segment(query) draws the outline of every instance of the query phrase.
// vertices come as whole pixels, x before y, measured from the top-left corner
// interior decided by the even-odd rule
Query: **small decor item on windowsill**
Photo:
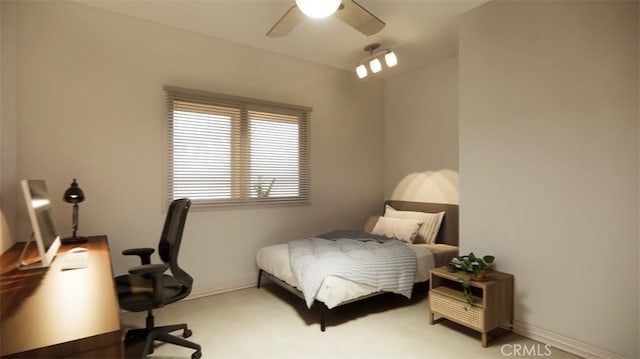
[[[276,179],[274,178],[271,180],[268,186],[263,183],[262,180],[262,176],[258,176],[258,182],[254,187],[255,191],[256,189],[256,194],[258,198],[268,198],[272,189]]]
[[[463,271],[467,272],[471,274],[470,280],[481,281],[486,281],[486,275],[491,269],[491,265],[494,261],[495,257],[491,255],[486,255],[483,257],[476,257],[472,251],[469,255],[455,258],[451,261],[457,268]]]

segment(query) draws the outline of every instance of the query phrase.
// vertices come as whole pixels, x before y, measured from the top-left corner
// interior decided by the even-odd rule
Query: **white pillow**
[[[380,217],[378,220],[371,233],[373,234],[380,235],[391,238],[395,238],[409,243],[413,243],[421,226],[422,222],[412,219],[391,218],[385,217]]]
[[[446,212],[431,213],[412,211],[401,211],[397,210],[386,204],[384,217],[394,218],[411,219],[423,222],[415,241],[417,243],[423,243],[434,244],[445,213]]]

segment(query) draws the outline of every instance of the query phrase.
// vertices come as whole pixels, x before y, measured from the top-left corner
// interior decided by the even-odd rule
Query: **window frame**
[[[212,207],[277,206],[310,205],[311,192],[310,185],[309,121],[312,108],[308,107],[261,100],[165,85],[164,89],[166,97],[167,119],[167,145],[166,172],[167,176],[166,197],[169,203],[180,196],[175,197],[174,128],[174,113],[176,101],[187,104],[218,107],[228,109],[230,114],[236,109],[240,115],[236,117],[230,116],[231,120],[230,129],[231,133],[230,146],[231,157],[230,164],[230,198],[219,199],[211,198],[207,199],[197,198],[192,198],[192,206],[197,207]],[[298,131],[297,172],[298,177],[297,186],[297,195],[287,196],[273,196],[261,197],[252,195],[251,142],[249,130],[252,113],[268,114],[270,120],[296,123]]]

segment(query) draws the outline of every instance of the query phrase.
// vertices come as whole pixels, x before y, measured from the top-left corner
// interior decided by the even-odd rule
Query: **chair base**
[[[153,341],[159,341],[189,348],[196,350],[191,357],[193,359],[197,359],[201,358],[202,354],[200,345],[184,339],[190,337],[192,335],[192,331],[188,328],[186,324],[181,324],[156,327],[153,326],[153,316],[150,312],[147,318],[147,327],[139,329],[132,329],[128,331],[125,336],[125,346],[127,346],[134,342],[144,340],[145,344],[141,358],[145,358],[154,352]],[[183,330],[182,338],[169,334],[170,333],[179,330]]]

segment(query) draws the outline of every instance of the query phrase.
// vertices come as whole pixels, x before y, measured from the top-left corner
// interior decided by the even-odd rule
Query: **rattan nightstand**
[[[504,325],[511,329],[513,321],[514,275],[495,271],[490,272],[487,276],[488,280],[483,282],[471,281],[471,289],[474,299],[473,304],[469,304],[464,296],[462,284],[457,279],[469,280],[469,274],[461,271],[452,273],[447,271],[446,267],[439,267],[430,271],[429,316],[430,324],[434,324],[435,314],[468,327],[481,333],[482,346],[486,348],[488,340],[488,333],[499,326]]]

